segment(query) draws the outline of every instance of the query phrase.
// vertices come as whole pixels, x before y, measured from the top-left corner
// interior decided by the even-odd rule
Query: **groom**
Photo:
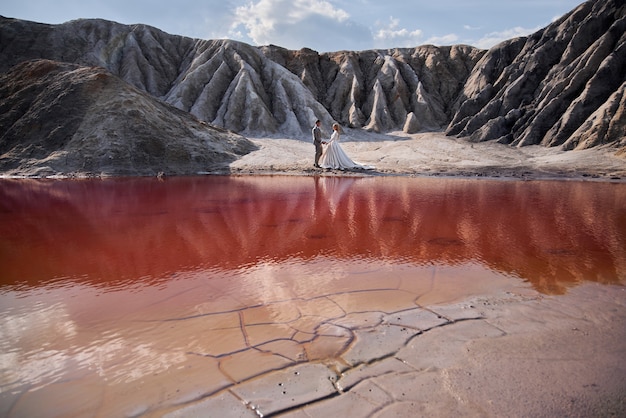
[[[312,131],[313,142],[315,146],[315,154],[314,167],[320,168],[319,163],[320,156],[322,155],[322,138],[321,140],[322,134],[320,128],[321,120],[316,120],[315,124]]]

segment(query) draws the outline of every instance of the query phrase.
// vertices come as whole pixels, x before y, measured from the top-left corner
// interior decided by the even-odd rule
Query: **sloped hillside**
[[[439,130],[447,125],[452,115],[451,108],[471,70],[485,51],[462,45],[447,47],[423,46],[411,48],[318,54],[311,50],[290,51],[274,46],[262,47],[263,54],[291,71],[313,92],[315,98],[329,110],[333,118],[348,126],[375,132],[386,132],[397,130],[413,133],[422,130]]]
[[[307,138],[313,121],[318,118],[327,126],[336,121],[347,127],[383,133],[402,130],[406,132],[441,131],[476,142],[492,140],[518,146],[537,144],[575,149],[606,145],[624,149],[626,68],[625,35],[625,5],[623,0],[590,0],[552,24],[530,36],[507,41],[487,51],[461,45],[445,47],[423,46],[412,48],[352,52],[346,51],[320,54],[311,50],[290,51],[276,46],[255,47],[230,40],[198,40],[169,34],[145,25],[125,25],[103,20],[78,20],[59,25],[47,25],[0,17],[0,72],[5,72],[18,63],[31,59],[46,59],[88,66],[100,66],[134,86],[210,124],[249,136]]]
[[[419,48],[319,54],[313,50],[290,51],[273,46],[259,48],[229,40],[198,40],[167,34],[155,28],[143,25],[123,25],[103,20],[78,20],[59,25],[47,25],[12,19],[0,18],[0,71],[5,71],[23,60],[41,58],[90,66],[101,66],[133,85],[209,123],[250,136],[283,136],[307,138],[313,122],[318,118],[328,127],[334,120],[348,126],[378,132],[405,129],[408,133],[423,130],[442,130],[451,118],[451,105],[458,95],[472,68],[485,51],[466,46],[441,47],[425,46]]]
[[[256,148],[249,140],[234,133],[208,126],[191,115],[163,102],[132,86],[100,67],[87,67],[44,60],[35,60],[19,64],[0,76],[0,171],[7,175],[156,175],[161,172],[165,174],[194,174],[200,171],[227,169],[227,164]]]
[[[476,65],[456,103],[457,110],[447,130],[448,135],[468,136],[474,141],[497,140],[504,143],[520,146],[538,144],[549,146],[562,146],[566,149],[581,149],[607,144],[626,147],[626,5],[623,0],[588,1],[559,20],[529,37],[511,40],[491,49]]]

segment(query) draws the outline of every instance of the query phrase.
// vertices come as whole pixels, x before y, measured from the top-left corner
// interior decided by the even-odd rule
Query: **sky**
[[[321,52],[409,47],[431,44],[438,46],[464,44],[487,49],[504,40],[530,34],[544,27],[581,4],[583,0],[168,0],[1,0],[0,11],[1,16],[45,23],[56,24],[80,18],[100,18],[126,24],[148,24],[171,34],[203,39],[232,39],[258,46],[271,44],[294,50],[306,47]]]

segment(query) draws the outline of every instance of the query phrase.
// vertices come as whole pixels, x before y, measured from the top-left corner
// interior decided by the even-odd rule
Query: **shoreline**
[[[288,174],[311,175],[378,176],[493,178],[532,180],[547,179],[561,180],[566,179],[614,181],[626,181],[626,159],[616,156],[614,149],[598,148],[576,151],[567,151],[539,146],[516,148],[493,142],[471,143],[463,139],[449,137],[441,132],[433,132],[408,135],[401,132],[390,135],[359,132],[342,135],[341,144],[345,151],[354,161],[375,166],[374,170],[356,170],[346,171],[319,169],[313,167],[313,145],[307,141],[288,139],[249,138],[260,148],[230,164],[228,174]]]
[[[410,135],[400,132],[388,134],[378,134],[347,130],[340,140],[345,152],[355,161],[374,166],[374,170],[356,170],[344,171],[313,168],[314,145],[309,140],[283,138],[249,138],[258,148],[229,164],[204,171],[182,174],[169,174],[155,166],[152,175],[120,174],[103,172],[79,172],[63,173],[39,167],[9,175],[0,173],[0,179],[68,179],[134,177],[168,177],[206,175],[290,175],[313,176],[382,176],[474,178],[532,180],[584,180],[626,182],[626,158],[616,156],[617,149],[611,148],[598,148],[568,151],[536,145],[516,148],[494,142],[471,143],[466,140],[447,136],[441,132],[429,132]],[[181,166],[176,170],[180,173],[186,173],[186,168]]]

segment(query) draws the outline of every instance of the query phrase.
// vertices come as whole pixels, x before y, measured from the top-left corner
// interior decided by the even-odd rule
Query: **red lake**
[[[397,312],[413,307],[452,302],[499,289],[529,288],[544,294],[562,294],[580,282],[623,283],[626,277],[626,184],[619,182],[487,180],[438,178],[251,176],[207,176],[203,177],[66,180],[0,179],[0,416],[90,415],[96,409],[101,416],[159,414],[178,404],[222,390],[235,383],[300,362],[332,359],[346,347],[349,337],[328,326],[328,320],[377,312]]]

